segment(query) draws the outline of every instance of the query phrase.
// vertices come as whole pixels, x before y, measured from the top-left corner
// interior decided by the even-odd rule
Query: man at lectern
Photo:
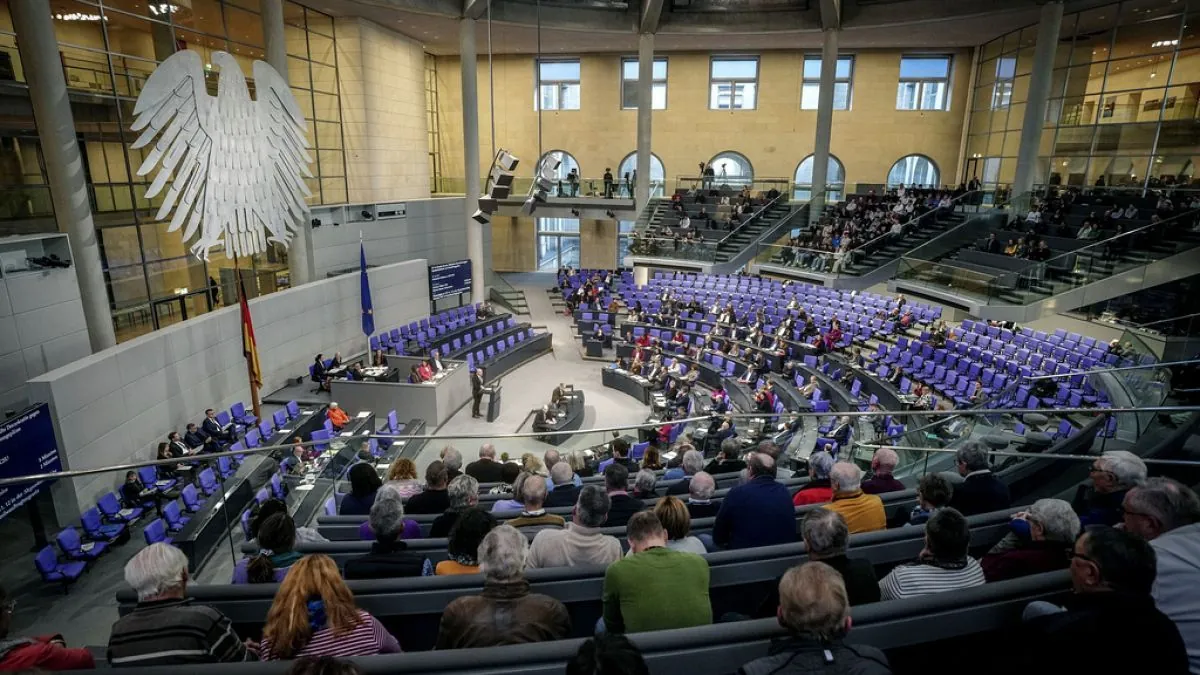
[[[472,414],[473,418],[477,418],[481,417],[480,409],[483,393],[483,368],[477,367],[472,370],[471,376],[472,396]]]

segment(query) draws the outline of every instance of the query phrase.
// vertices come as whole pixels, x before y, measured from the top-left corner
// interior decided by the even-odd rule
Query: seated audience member
[[[1082,526],[1095,525],[1114,525],[1122,520],[1122,502],[1129,491],[1147,478],[1147,467],[1140,457],[1130,452],[1117,450],[1105,452],[1093,461],[1089,476],[1092,485],[1080,485],[1073,504]]]
[[[405,499],[409,499],[420,493],[423,487],[417,477],[417,471],[415,463],[410,458],[398,457],[389,467],[384,485],[392,487]]]
[[[549,474],[549,469],[543,469],[542,464],[533,453],[528,452],[521,455],[521,463],[524,471],[542,476],[547,480],[548,491],[553,489],[553,482]],[[581,481],[577,484],[582,485]]]
[[[344,495],[339,505],[339,515],[368,515],[377,493],[382,483],[374,466],[368,463],[359,463],[349,467],[348,476],[352,490]]]
[[[407,381],[411,384],[419,384],[425,381],[422,376],[419,366],[414,364],[410,368],[410,374]]]
[[[953,508],[948,507],[938,511],[930,517],[926,524],[925,535],[925,546],[915,562],[901,565],[893,569],[879,584],[882,600],[895,600],[942,592],[959,590],[985,583],[985,577],[979,562],[968,556],[970,533],[966,517]]]
[[[547,493],[545,484],[541,477],[531,474],[523,473],[524,480],[519,479],[519,491],[523,501],[521,512],[519,516],[508,520],[507,524],[515,528],[530,527],[537,527],[546,528],[555,527],[560,528],[565,526],[565,519],[561,516],[547,513],[544,507],[544,503]]]
[[[486,534],[478,548],[479,568],[485,578],[481,595],[458,597],[443,610],[435,649],[487,647],[564,639],[571,634],[571,619],[565,607],[559,600],[532,592],[524,574],[529,544],[525,536],[509,525],[499,525]]]
[[[190,454],[192,449],[183,441],[181,435],[176,431],[171,431],[168,436],[168,441],[171,457],[176,458],[180,458]]]
[[[713,621],[709,595],[710,572],[707,561],[699,555],[671,549],[668,545],[668,534],[653,511],[643,511],[633,516],[626,527],[631,555],[609,566],[606,572],[602,593],[604,632],[632,633],[707,625]]]
[[[349,559],[344,563],[344,577],[348,580],[424,576],[432,576],[433,566],[429,559],[422,555],[408,552],[404,539],[420,537],[420,527],[413,521],[405,520],[401,494],[393,487],[385,485],[378,492],[377,497],[371,508],[367,524],[375,540],[367,554]],[[416,527],[415,537],[406,531],[410,523]]]
[[[638,471],[635,477],[632,497],[639,500],[654,499],[658,497],[656,490],[657,476],[653,471],[647,469],[643,469]]]
[[[1011,672],[1036,674],[1138,672],[1152,660],[1154,673],[1188,674],[1188,655],[1179,629],[1171,619],[1156,607],[1151,593],[1156,577],[1156,558],[1154,548],[1135,533],[1092,524],[1076,541],[1071,556],[1070,570],[1074,592],[1060,608],[1046,602],[1031,603],[1025,610],[1026,623],[1017,639],[1021,647]]]
[[[624,464],[612,463],[604,471],[604,478],[605,488],[610,500],[610,506],[604,526],[615,527],[624,527],[632,515],[644,509],[645,505],[642,499],[629,495],[628,490],[628,470]]]
[[[890,675],[889,662],[883,652],[872,646],[846,644],[844,639],[851,625],[848,596],[845,582],[836,569],[821,561],[810,561],[787,570],[779,584],[778,593],[780,600],[777,614],[780,625],[787,629],[789,638],[772,643],[767,655],[743,665],[738,671],[740,675],[769,675],[811,673],[870,675]]]
[[[642,470],[658,471],[664,469],[664,467],[659,450],[652,446],[647,448],[640,464]]]
[[[748,458],[749,481],[729,490],[720,507],[713,527],[713,540],[718,547],[734,549],[764,546],[793,542],[796,538],[795,510],[788,488],[775,480],[773,458],[762,453],[751,453]]]
[[[219,442],[230,443],[235,440],[231,424],[223,426],[217,421],[215,411],[211,408],[205,410],[205,419],[202,421],[201,428],[205,435],[209,438]]]
[[[280,462],[280,467],[287,475],[294,476],[303,476],[307,470],[306,461],[306,450],[303,445],[293,445],[291,453]]]
[[[939,510],[949,505],[953,494],[953,486],[943,475],[931,473],[922,477],[917,487],[917,503],[909,516],[908,525],[920,525],[926,523],[931,516]]]
[[[489,491],[489,494],[511,494],[511,499],[498,499],[493,502],[490,511],[496,513],[507,511],[521,511],[524,507],[524,484],[531,476],[541,481],[541,477],[522,470],[518,464],[507,462],[504,465],[506,476],[516,472],[507,490],[499,492]]]
[[[231,583],[235,584],[279,582],[284,579],[293,565],[304,556],[295,550],[296,540],[296,528],[292,519],[287,513],[277,513],[263,520],[257,530],[257,541],[261,551],[257,555],[239,560],[235,565]]]
[[[534,538],[529,552],[528,567],[535,568],[573,566],[593,564],[609,564],[620,559],[622,555],[622,548],[619,540],[598,530],[606,521],[611,502],[604,489],[597,485],[587,485],[581,489],[571,522],[562,530],[550,529],[539,531]]]
[[[478,552],[480,544],[486,535],[495,527],[497,522],[491,514],[476,508],[469,508],[462,513],[456,521],[449,534],[447,548],[448,560],[438,562],[435,568],[435,575],[466,575],[479,573],[479,565]]]
[[[830,502],[833,492],[829,474],[835,463],[833,456],[826,449],[811,454],[808,460],[808,473],[810,478],[809,482],[803,485],[792,497],[793,504],[797,506]]]
[[[806,547],[809,560],[824,562],[842,575],[849,604],[854,606],[880,601],[880,589],[873,565],[869,560],[848,557],[846,553],[848,547],[849,531],[842,515],[825,508],[816,508],[806,513],[801,525],[801,535]],[[783,581],[781,576],[759,609],[756,618],[765,618],[777,615],[779,607],[778,585]]]
[[[689,449],[683,453],[680,468],[682,472],[678,481],[667,487],[666,495],[677,495],[688,494],[690,489],[689,484],[693,476],[704,470],[704,455],[695,449]],[[668,472],[664,476],[665,481],[675,477]]]
[[[291,518],[288,507],[285,501],[275,498],[271,498],[259,505],[257,511],[249,523],[249,535],[251,540],[255,540],[261,527],[267,519],[276,514],[281,513]],[[313,527],[295,527],[296,543],[323,543],[329,541]]]
[[[1010,493],[1007,485],[993,474],[990,468],[986,446],[978,441],[969,441],[957,450],[957,472],[965,478],[962,483],[955,485],[950,505],[966,516],[1006,509],[1011,505]]]
[[[830,478],[833,494],[831,501],[826,507],[837,512],[844,517],[851,534],[875,531],[885,529],[887,524],[885,511],[880,496],[863,493],[861,486],[863,472],[859,467],[851,462],[836,462],[830,472]]]
[[[615,462],[623,464],[630,473],[634,473],[640,469],[638,463],[629,457],[631,448],[628,442],[623,438],[614,438],[609,445],[612,453],[610,458],[600,462],[598,470],[602,472],[611,464]]]
[[[121,505],[126,508],[134,508],[144,506],[152,506],[156,503],[155,494],[144,485],[136,471],[127,471],[125,480],[120,489]]]
[[[451,481],[455,478],[462,474],[462,455],[458,450],[451,446],[445,446],[440,453],[440,458],[444,464],[447,472],[447,481]]]
[[[1159,610],[1165,614],[1175,623],[1186,642],[1192,673],[1200,673],[1200,600],[1197,596],[1200,589],[1200,498],[1189,488],[1171,478],[1155,477],[1130,490],[1125,498],[1123,512],[1124,529],[1150,542],[1156,557],[1157,574],[1151,593]]]
[[[746,461],[738,458],[740,446],[737,440],[731,436],[721,441],[720,448],[716,457],[705,466],[704,470],[713,475],[742,472],[747,466]]]
[[[124,567],[124,580],[137,593],[138,601],[136,607],[113,624],[107,650],[107,663],[113,667],[136,666],[173,666],[220,662],[240,662],[258,660],[249,640],[243,642],[234,631],[230,620],[217,610],[205,605],[193,604],[186,594],[189,579],[187,556],[175,546],[159,542],[138,551]],[[29,641],[15,650],[10,649],[0,663],[0,669],[42,668],[60,670],[92,666],[92,656],[84,649],[66,649],[52,642]],[[2,620],[5,636],[7,632],[8,611]],[[36,661],[25,657],[38,652]]]
[[[183,438],[185,444],[190,448],[194,450],[201,448],[205,448],[204,452],[213,451],[211,447],[215,444],[205,435],[200,431],[198,426],[194,423],[188,423],[186,427],[186,431]]]
[[[610,633],[601,633],[584,641],[575,655],[567,662],[566,675],[651,675],[638,648],[622,634]]]
[[[574,484],[574,473],[569,463],[560,461],[552,467],[550,477],[554,484],[553,490],[548,494],[545,505],[550,508],[570,506],[576,503],[579,493],[582,488]]]
[[[582,486],[581,471],[583,466],[578,466],[570,460],[577,459],[577,453],[569,453],[565,459],[561,456],[558,450],[550,449],[545,452],[543,456],[543,461],[546,473],[543,478],[546,484],[547,492],[553,490],[554,484],[552,479],[549,474],[555,464],[564,461],[570,465],[574,472],[573,484],[577,486]]]
[[[479,459],[467,465],[464,473],[474,478],[480,483],[493,483],[500,482],[502,478],[502,463],[495,461],[495,446],[490,443],[484,443],[479,450]]]
[[[499,464],[501,468],[499,483],[491,488],[487,493],[494,495],[509,495],[514,493],[515,483],[518,478],[522,473],[521,466],[514,462],[503,462]]]
[[[708,551],[699,538],[690,535],[691,519],[686,505],[679,499],[673,496],[668,496],[661,499],[655,504],[653,511],[666,531],[667,537],[666,546],[673,550],[694,553],[702,555]]]
[[[777,479],[787,479],[794,477],[794,471],[789,469],[785,469],[780,466],[782,449],[779,445],[772,441],[768,440],[758,442],[757,451],[771,456],[776,462],[776,475]]]
[[[719,511],[720,505],[719,501],[714,502],[712,498],[715,491],[715,481],[711,475],[703,471],[699,471],[694,475],[689,483],[688,501],[686,505],[691,519],[715,517]]]
[[[302,559],[279,587],[265,621],[259,653],[263,661],[316,656],[347,657],[401,652],[400,644],[372,615],[356,607],[353,595],[343,580],[334,561],[329,556],[317,554]]]
[[[323,358],[323,354],[316,354],[312,368],[311,381],[318,384],[318,391],[330,392],[330,380],[332,379],[327,373]]]
[[[435,372],[429,361],[425,360],[418,365],[418,373],[420,374],[422,381],[429,381],[434,377]]]
[[[893,477],[893,472],[898,464],[899,458],[895,451],[889,448],[880,448],[874,453],[871,464],[872,477],[863,481],[862,488],[866,494],[880,494],[901,491],[906,489],[903,483]]]
[[[980,562],[988,583],[1067,568],[1069,564],[1069,554],[1080,529],[1079,519],[1067,502],[1057,499],[1039,499],[1027,511],[1015,514],[1010,524],[1011,531],[984,556]]]
[[[411,515],[422,514],[436,514],[445,512],[450,506],[449,498],[447,489],[448,485],[447,471],[443,462],[435,459],[426,469],[425,474],[426,485],[421,492],[409,498],[406,504],[406,512]]]
[[[475,507],[479,504],[478,481],[469,475],[464,474],[457,477],[450,482],[448,488],[449,508],[434,520],[429,529],[429,537],[434,538],[446,537],[462,512]]]
[[[349,422],[350,418],[346,412],[340,408],[337,402],[330,402],[327,412],[327,417],[335,429],[339,431],[343,429]]]

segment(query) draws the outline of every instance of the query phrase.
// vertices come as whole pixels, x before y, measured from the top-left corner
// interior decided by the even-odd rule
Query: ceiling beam
[[[639,25],[639,33],[644,34],[657,32],[661,19],[665,4],[664,0],[643,0],[640,20]]]
[[[841,0],[819,0],[821,21],[823,30],[840,30],[841,26]]]
[[[486,13],[489,0],[463,0],[463,14],[464,18],[475,20],[480,19]]]

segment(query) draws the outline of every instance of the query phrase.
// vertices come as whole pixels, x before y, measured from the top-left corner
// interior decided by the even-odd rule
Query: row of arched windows
[[[932,158],[919,154],[911,154],[897,160],[888,172],[886,184],[890,186],[905,185],[936,186],[940,184],[940,170]],[[752,182],[754,175],[753,166],[745,156],[732,150],[716,154],[708,163],[713,167],[717,183],[741,184]],[[798,164],[793,177],[795,198],[806,199],[811,195],[813,167],[813,155],[809,155]],[[827,172],[827,184],[838,198],[845,184],[845,168],[841,161],[831,152]],[[551,156],[559,160],[558,178],[565,181],[573,169],[579,177],[583,174],[576,159],[566,151],[552,150],[543,156]],[[650,165],[652,196],[662,196],[665,189],[665,168],[660,158],[652,153]],[[637,163],[636,151],[625,156],[614,173],[615,180],[622,185],[627,172],[632,179]]]

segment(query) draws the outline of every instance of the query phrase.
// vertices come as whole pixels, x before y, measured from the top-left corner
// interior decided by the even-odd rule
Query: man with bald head
[[[794,542],[798,536],[794,505],[787,487],[776,481],[774,459],[766,453],[752,452],[746,458],[749,481],[730,490],[722,503],[715,520],[712,539],[718,547],[734,549],[764,546]]]
[[[711,475],[703,471],[698,471],[689,482],[689,495],[686,505],[691,519],[714,517],[718,514],[720,506],[719,500],[715,502],[712,498],[715,488],[715,481]]]
[[[568,463],[560,461],[551,469],[550,474],[554,486],[546,498],[545,505],[548,508],[571,506],[575,505],[581,488],[574,485],[573,480],[575,474]]]
[[[545,469],[548,473],[552,472],[554,466],[563,460],[558,450],[554,449],[549,449],[544,453],[543,462]],[[546,490],[548,493],[554,489],[554,485],[553,480],[550,475],[545,476]],[[572,483],[577,487],[582,487],[582,481],[578,474],[574,474]]]
[[[466,475],[471,476],[481,483],[497,483],[502,482],[502,464],[494,459],[496,454],[494,444],[486,443],[479,448],[479,459],[467,465],[465,471]]]
[[[875,452],[871,463],[872,477],[862,482],[862,491],[867,494],[880,494],[906,490],[905,485],[893,477],[893,473],[899,461],[897,453],[889,448],[880,448]]]

